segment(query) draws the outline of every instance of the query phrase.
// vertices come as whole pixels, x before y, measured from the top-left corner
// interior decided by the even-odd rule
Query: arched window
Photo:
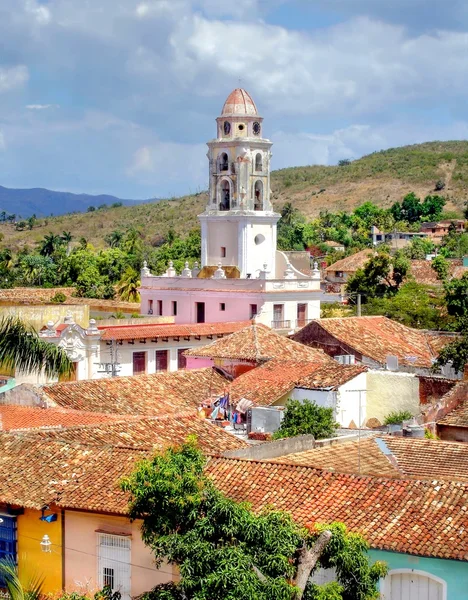
[[[262,161],[262,157],[261,153],[257,153],[255,159],[255,171],[262,171],[263,169]]]
[[[222,153],[220,156],[220,171],[228,171],[229,168],[228,157],[227,153]]]
[[[221,184],[221,196],[220,201],[219,210],[230,210],[231,193],[230,192],[230,184],[228,180],[223,180]]]
[[[254,210],[263,210],[263,183],[259,180],[258,179],[255,183],[254,188]]]

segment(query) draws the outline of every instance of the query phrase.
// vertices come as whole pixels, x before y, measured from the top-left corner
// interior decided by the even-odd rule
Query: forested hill
[[[432,142],[377,152],[340,166],[309,166],[284,169],[273,172],[271,185],[274,206],[278,209],[286,202],[290,202],[309,218],[324,210],[349,212],[367,200],[386,208],[412,191],[422,198],[436,191],[447,199],[446,209],[461,211],[468,196],[468,141],[453,141],[448,142]],[[206,192],[177,199],[129,206],[110,207],[111,201],[102,201],[107,207],[91,212],[39,219],[31,230],[18,231],[13,223],[0,224],[0,231],[4,236],[4,243],[16,248],[38,241],[48,232],[60,234],[64,231],[70,231],[75,239],[83,237],[95,246],[105,246],[104,238],[113,231],[125,227],[141,228],[147,242],[156,244],[164,238],[171,227],[182,235],[198,224],[196,217],[203,209],[207,200]],[[21,214],[21,207],[16,205],[14,212]],[[98,206],[101,202],[93,200],[93,204]]]

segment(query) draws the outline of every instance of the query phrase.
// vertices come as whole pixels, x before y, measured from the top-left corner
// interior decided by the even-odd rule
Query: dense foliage
[[[311,434],[317,439],[325,438],[334,436],[338,426],[333,417],[333,408],[319,407],[315,402],[307,400],[304,401],[288,400],[285,412],[280,428],[274,433],[274,439],[293,437],[298,435]]]
[[[0,249],[0,287],[27,286],[53,287],[58,286],[74,286],[78,297],[113,299],[118,294],[122,300],[139,302],[138,290],[141,267],[145,259],[154,274],[161,274],[167,269],[168,263],[171,259],[179,273],[187,260],[192,265],[200,256],[200,235],[198,230],[192,230],[185,239],[181,239],[171,230],[167,233],[167,238],[158,240],[158,246],[152,246],[146,243],[142,232],[133,228],[112,231],[106,239],[109,248],[97,250],[90,245],[85,238],[74,242],[73,234],[64,231],[62,235],[47,234],[38,244],[36,248],[26,247],[15,255],[9,248]],[[62,300],[58,297],[54,301],[59,302]]]
[[[273,600],[292,600],[303,597],[308,600],[370,600],[378,597],[377,582],[387,571],[382,563],[369,564],[367,556],[368,545],[360,536],[349,534],[343,524],[335,524],[310,532],[297,525],[288,514],[270,509],[255,514],[249,504],[232,501],[219,492],[204,474],[205,459],[193,439],[178,448],[170,448],[162,454],[141,462],[131,476],[123,480],[122,487],[131,497],[129,512],[131,518],[142,519],[142,539],[152,549],[158,566],[164,561],[177,565],[180,572],[180,582],[159,586],[145,596],[146,600]],[[324,529],[331,531],[331,540],[320,555],[318,566],[333,566],[337,568],[338,583],[326,586],[307,585],[304,595],[296,585],[296,577],[301,565],[301,556],[319,540]]]

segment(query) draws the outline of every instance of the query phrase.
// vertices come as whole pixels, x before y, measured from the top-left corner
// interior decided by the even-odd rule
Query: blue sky
[[[265,121],[264,131],[273,142],[273,168],[309,164],[335,164],[340,158],[355,158],[375,150],[436,139],[468,139],[468,2],[459,0],[185,0],[0,0],[0,184],[9,187],[38,187],[88,193],[110,193],[123,198],[167,197],[196,191],[207,186],[206,141],[215,135],[215,120],[227,95],[240,82],[252,94]]]

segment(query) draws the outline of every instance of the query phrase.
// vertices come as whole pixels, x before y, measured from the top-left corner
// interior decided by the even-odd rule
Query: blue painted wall
[[[377,560],[386,562],[388,566],[389,570],[398,569],[414,569],[420,571],[424,571],[443,579],[447,584],[447,600],[467,600],[468,596],[468,562],[420,557],[403,554],[374,550],[370,550],[369,555],[372,562]]]

